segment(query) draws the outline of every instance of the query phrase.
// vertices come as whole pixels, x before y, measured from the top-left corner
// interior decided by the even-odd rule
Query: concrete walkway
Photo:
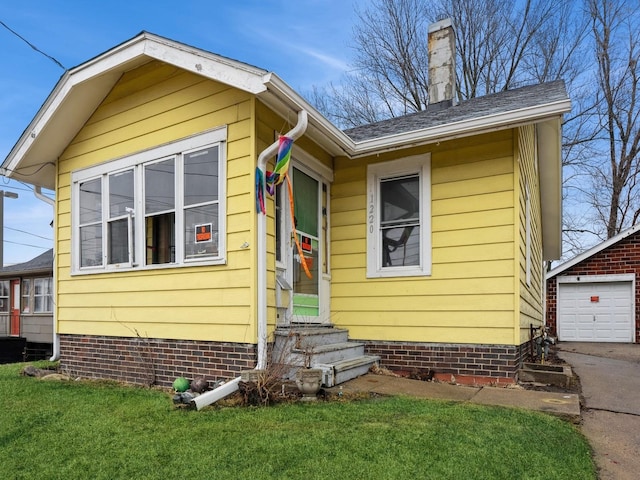
[[[396,395],[400,394],[424,398],[466,402],[487,405],[494,405],[530,409],[550,413],[577,422],[580,417],[580,409],[579,396],[575,394],[561,393],[552,393],[528,390],[520,388],[458,386],[444,383],[422,381],[383,375],[367,374],[341,385],[344,392],[366,392],[382,395]],[[332,392],[340,387],[333,387]]]
[[[640,475],[640,344],[583,343],[561,342],[558,347],[558,356],[571,365],[580,379],[585,408],[582,415],[582,430],[594,450],[595,460],[600,470],[599,475],[600,480],[614,480],[637,479]]]

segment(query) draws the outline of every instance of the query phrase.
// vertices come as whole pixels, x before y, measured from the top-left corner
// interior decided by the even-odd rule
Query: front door
[[[9,298],[10,306],[10,336],[20,336],[20,299],[21,301],[20,292],[20,280],[11,280],[10,299]]]

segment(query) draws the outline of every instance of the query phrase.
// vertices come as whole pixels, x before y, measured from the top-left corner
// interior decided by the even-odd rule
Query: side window
[[[431,271],[430,175],[430,155],[420,155],[384,163],[369,165],[367,177],[367,277],[384,277],[429,275]]]

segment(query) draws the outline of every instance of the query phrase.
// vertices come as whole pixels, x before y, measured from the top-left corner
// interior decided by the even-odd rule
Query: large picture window
[[[367,277],[379,277],[429,275],[431,271],[430,176],[430,155],[420,155],[390,162],[376,164],[368,166],[367,185],[368,189],[367,222]]]
[[[223,263],[225,258],[224,184],[225,172],[224,143],[227,128],[221,128],[73,173],[72,207],[74,223],[72,241],[73,273],[186,265],[198,262]]]

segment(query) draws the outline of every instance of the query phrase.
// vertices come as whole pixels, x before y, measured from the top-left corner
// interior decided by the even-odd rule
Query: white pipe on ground
[[[267,254],[266,247],[267,241],[266,214],[258,212],[257,233],[257,327],[258,346],[256,369],[265,369],[267,361],[267,280],[266,276],[267,268]],[[206,392],[192,400],[198,410],[235,392],[238,388],[239,377],[211,391]],[[295,141],[305,133],[308,123],[308,113],[302,109],[298,114],[298,121],[295,127],[285,135]],[[257,167],[264,176],[268,159],[272,157],[277,153],[279,142],[277,140],[258,155]],[[262,198],[266,198],[265,187],[263,183]]]

